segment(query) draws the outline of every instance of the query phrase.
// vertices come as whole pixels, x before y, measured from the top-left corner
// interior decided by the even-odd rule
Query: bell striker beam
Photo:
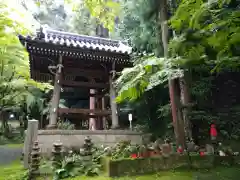
[[[58,114],[58,110],[60,98],[61,89],[62,71],[63,66],[62,63],[62,57],[60,54],[59,59],[59,61],[57,66],[56,67],[56,71],[54,85],[53,95],[52,97],[50,113],[49,125],[46,127],[49,129],[55,129],[57,125]]]

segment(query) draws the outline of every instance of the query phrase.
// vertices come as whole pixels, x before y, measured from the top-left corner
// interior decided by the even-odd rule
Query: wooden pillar
[[[98,119],[96,120],[97,128],[96,126],[97,130],[102,130],[103,129],[103,125],[102,118],[103,117],[99,116],[95,119]],[[97,97],[96,99],[97,109],[101,110],[102,108],[102,101],[101,97]]]
[[[106,116],[103,116],[101,120],[102,120],[102,125],[103,129],[107,129],[106,126]],[[102,102],[101,101],[102,105],[102,110],[105,110],[106,109],[105,104],[105,96],[103,96],[101,100]]]
[[[96,130],[96,119],[91,117],[89,119],[89,130]],[[90,96],[89,110],[90,109],[95,109],[95,97],[94,96]],[[95,94],[96,90],[94,89],[90,89],[90,94]],[[90,115],[94,115],[94,113],[90,113]]]
[[[116,96],[116,92],[114,87],[113,84],[113,80],[111,75],[110,74],[109,80],[110,90],[109,88],[110,93],[109,91],[110,97],[110,103],[112,115],[112,127],[110,128],[114,129],[119,127],[119,123],[117,111],[117,105],[115,100]]]
[[[57,125],[58,114],[58,110],[60,98],[61,89],[62,71],[62,57],[60,54],[59,60],[59,64],[57,65],[56,70],[54,86],[53,94],[51,102],[50,117],[49,121],[49,125],[46,127],[49,129],[55,129]]]

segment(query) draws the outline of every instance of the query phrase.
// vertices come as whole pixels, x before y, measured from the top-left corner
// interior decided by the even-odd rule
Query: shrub
[[[110,149],[110,152],[109,157],[110,155],[112,159],[116,159],[129,158],[132,153],[134,153],[138,152],[139,148],[137,145],[131,145],[131,142],[129,141],[122,141],[118,143],[115,146]]]
[[[60,120],[61,121],[58,121],[57,125],[57,129],[66,130],[74,130],[75,129],[75,125],[68,121],[64,121]]]

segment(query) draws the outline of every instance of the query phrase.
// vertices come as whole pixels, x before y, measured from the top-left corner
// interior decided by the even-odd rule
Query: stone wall
[[[128,130],[98,130],[94,131],[84,130],[39,130],[38,133],[38,138],[39,144],[41,151],[43,154],[47,154],[51,153],[53,143],[57,141],[58,141],[62,142],[66,150],[67,149],[74,147],[75,148],[79,148],[83,145],[84,139],[87,135],[88,136],[92,139],[92,142],[96,145],[109,145],[109,146],[113,145],[118,142],[125,140],[129,140],[134,144],[141,144],[145,142],[149,142],[150,138],[150,135],[132,131]]]

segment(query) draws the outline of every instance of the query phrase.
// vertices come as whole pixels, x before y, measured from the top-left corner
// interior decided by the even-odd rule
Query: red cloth
[[[210,135],[214,137],[217,137],[217,132],[215,124],[212,124],[210,130]]]
[[[178,153],[183,153],[183,148],[181,147],[180,146],[177,150]]]
[[[138,158],[137,154],[131,154],[131,158],[135,159]]]
[[[202,150],[200,153],[200,156],[204,156],[205,154]]]

